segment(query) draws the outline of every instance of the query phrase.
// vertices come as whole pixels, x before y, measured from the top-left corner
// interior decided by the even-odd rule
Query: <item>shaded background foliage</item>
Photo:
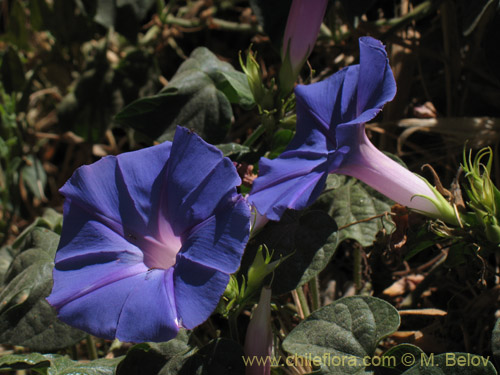
[[[50,257],[54,253],[61,220],[49,207],[61,211],[62,197],[56,192],[76,168],[104,156],[141,148],[172,137],[173,125],[185,125],[219,147],[241,167],[242,175],[252,180],[247,165],[254,165],[266,150],[276,157],[293,136],[293,125],[285,124],[272,136],[248,142],[261,121],[237,59],[252,44],[268,85],[279,70],[282,34],[291,0],[267,1],[181,0],[4,0],[0,5],[0,218],[0,334],[1,350],[11,355],[0,357],[0,367],[49,369],[55,374],[82,371],[111,374],[130,348],[117,373],[128,373],[126,362],[139,373],[240,373],[233,361],[242,352],[238,344],[217,336],[229,332],[226,320],[218,316],[196,331],[196,341],[186,333],[166,345],[141,344],[132,347],[99,340],[96,353],[92,352],[92,337],[81,343],[84,334],[58,323],[42,296],[50,290]],[[288,214],[282,222],[271,225],[251,241],[239,276],[241,280],[259,245],[266,244],[274,251],[273,259],[286,258],[277,270],[275,296],[284,319],[275,329],[292,329],[300,320],[289,308],[295,301],[286,293],[301,287],[310,296],[310,278],[318,275],[322,303],[353,293],[367,293],[384,298],[400,309],[430,307],[448,312],[445,316],[420,314],[403,318],[400,332],[378,346],[383,350],[400,341],[410,342],[426,352],[462,351],[498,356],[500,341],[495,319],[499,295],[494,256],[480,258],[475,248],[450,243],[428,232],[422,218],[412,215],[394,223],[383,215],[393,204],[355,180],[332,175],[328,182],[327,191],[310,211]],[[499,0],[394,0],[330,1],[318,42],[299,80],[304,84],[317,81],[358,60],[358,36],[371,35],[386,43],[398,88],[397,97],[368,128],[378,148],[398,155],[415,172],[425,163],[432,164],[447,187],[456,175],[464,142],[474,148],[491,145],[495,153],[493,180],[499,182],[498,144],[500,131],[500,73],[499,69],[500,5]],[[75,360],[107,356],[118,358],[86,365]],[[351,273],[357,258],[363,264],[361,275]],[[243,337],[248,316],[239,317]],[[386,333],[391,334],[397,327],[393,321]],[[299,345],[291,339],[284,349]],[[28,354],[34,350],[58,354]],[[142,368],[143,361],[150,361],[147,369]],[[16,344],[27,348],[13,351]]]

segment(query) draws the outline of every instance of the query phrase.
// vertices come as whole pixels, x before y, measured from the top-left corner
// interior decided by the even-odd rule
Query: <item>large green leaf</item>
[[[37,353],[17,355],[9,355],[0,357],[0,369],[35,369],[37,372],[49,375],[114,375],[116,366],[123,358],[105,359],[100,359],[89,362],[77,362],[63,356],[48,354],[44,355]]]
[[[334,220],[323,211],[311,210],[300,212],[290,210],[285,212],[280,222],[270,222],[263,229],[248,245],[243,259],[241,271],[244,273],[255,257],[258,247],[264,243],[273,254],[273,260],[285,258],[274,273],[272,288],[274,295],[280,295],[295,289],[308,281],[324,269],[338,246],[338,232]]]
[[[45,299],[49,294],[52,286],[52,273],[54,258],[59,240],[59,235],[47,229],[36,227],[25,237],[22,247],[10,266],[5,276],[4,284],[0,293],[0,343],[25,346],[35,350],[49,351],[64,348],[81,340],[85,334],[81,331],[72,328],[58,320],[54,310]]]
[[[50,362],[44,355],[37,353],[30,353],[28,354],[15,354],[5,355],[0,357],[0,369],[7,369],[5,368],[14,369],[42,368],[50,367]]]
[[[198,351],[192,351],[184,355],[179,355],[172,358],[159,373],[161,375],[209,375],[213,374],[222,375],[240,375],[245,373],[245,367],[242,359],[244,355],[242,348],[235,342],[231,340],[223,338],[219,338],[212,341]]]
[[[321,362],[321,374],[367,374],[372,372],[365,368],[366,359],[374,356],[378,342],[383,338],[396,331],[399,326],[400,320],[398,312],[392,305],[378,298],[366,296],[356,296],[343,298],[314,312],[294,329],[283,342],[284,349],[289,353],[308,358],[319,358]]]
[[[243,105],[249,105],[249,99],[241,73],[236,72],[230,64],[221,61],[207,49],[201,46],[193,51],[189,59],[183,63],[167,86],[156,95],[140,99],[125,107],[115,118],[117,122],[131,127],[157,141],[172,140],[176,125],[181,125],[194,130],[208,142],[216,144],[223,141],[231,124],[233,114],[230,102],[239,102]]]
[[[130,348],[122,362],[118,365],[116,375],[153,375],[158,374],[161,368],[173,357],[189,350],[188,339],[189,337],[186,330],[181,330],[175,339],[161,343],[150,343],[150,342],[138,344]]]
[[[358,180],[357,179],[340,175],[331,174],[328,177],[325,191],[317,202],[317,207],[320,207],[333,217],[337,225],[341,229],[339,232],[339,242],[349,238],[358,241],[363,246],[371,246],[374,242],[379,231],[384,228],[389,232],[393,230],[393,225],[391,221],[384,217],[376,217],[386,212],[390,212],[393,202],[389,199]],[[371,220],[358,222],[369,218],[374,218]],[[350,224],[360,222],[353,225]]]

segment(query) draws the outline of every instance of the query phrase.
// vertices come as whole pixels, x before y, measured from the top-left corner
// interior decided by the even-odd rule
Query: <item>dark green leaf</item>
[[[17,354],[5,355],[0,357],[0,369],[6,369],[4,368],[15,369],[41,368],[50,366],[50,362],[44,355],[37,353],[31,353],[29,354]]]
[[[160,142],[172,139],[177,124],[194,130],[209,143],[219,143],[224,139],[232,121],[232,110],[231,105],[225,94],[216,87],[224,83],[224,76],[221,72],[235,71],[230,64],[220,61],[207,48],[201,47],[193,51],[189,59],[182,64],[166,88],[156,95],[140,99],[125,107],[115,118],[119,123],[129,126],[150,137]]]
[[[0,293],[0,342],[7,344],[25,346],[35,350],[49,351],[64,348],[81,340],[85,334],[81,331],[72,328],[58,320],[54,310],[45,299],[51,291],[53,262],[59,239],[58,235],[47,229],[36,227],[25,237],[23,247],[13,261],[5,276],[5,284]]]
[[[26,12],[24,6],[20,0],[14,0],[11,5],[10,12],[8,18],[8,27],[6,33],[2,37],[2,38],[16,46],[21,49],[29,49],[30,47],[28,39],[28,32],[27,28],[28,22]]]
[[[378,233],[383,229],[391,232],[394,227],[391,221],[387,218],[382,216],[377,216],[391,211],[392,201],[387,198],[356,179],[340,175],[332,174],[328,176],[326,190],[318,200],[317,205],[325,210],[333,217],[339,228],[339,240],[340,242],[346,239],[352,239],[357,241],[363,246],[371,246],[375,240]],[[371,218],[374,219],[362,222],[352,225],[350,224]]]
[[[25,158],[29,163],[24,166],[21,170],[22,176],[22,180],[28,189],[33,195],[39,199],[45,198],[44,190],[47,182],[47,177],[44,169],[42,164],[39,159],[33,156],[34,155],[30,155]]]
[[[169,361],[159,373],[161,375],[206,375],[212,374],[223,375],[240,375],[245,373],[245,367],[242,359],[244,354],[241,348],[236,342],[224,338],[220,338],[210,342],[210,343],[194,353],[191,352],[183,356],[175,356]]]
[[[50,29],[52,27],[50,23],[52,19],[52,13],[48,6],[46,0],[30,0],[29,4],[31,25],[34,29],[39,31],[44,30]]]
[[[118,366],[116,375],[152,375],[157,374],[170,358],[174,356],[188,351],[190,348],[188,344],[188,335],[185,330],[181,330],[175,339],[162,343],[143,343],[133,346],[128,352],[126,356]]]
[[[26,246],[25,242],[29,234],[37,227],[45,228],[60,234],[62,228],[62,224],[63,216],[51,208],[47,208],[44,212],[43,216],[36,218],[33,223],[23,230],[23,231],[16,239],[11,246],[16,254],[21,248]]]
[[[2,57],[2,63],[1,61],[0,71],[2,82],[4,88],[7,93],[17,92],[21,92],[24,88],[26,82],[25,77],[24,66],[17,52],[12,47],[8,47]]]
[[[323,212],[311,210],[302,212],[288,210],[283,216],[280,222],[270,222],[262,230],[249,244],[245,253],[243,261],[242,272],[246,272],[245,270],[254,259],[257,249],[262,244],[266,244],[269,250],[273,252],[273,260],[287,257],[278,267],[275,271],[273,281],[273,295],[280,295],[295,289],[309,280],[323,270],[333,255],[339,243],[337,228],[333,219]]]
[[[123,359],[121,357],[112,359],[100,359],[89,362],[80,362],[74,361],[64,356],[48,354],[44,355],[37,353],[22,355],[9,355],[0,357],[0,368],[11,369],[38,369],[47,368],[43,373],[49,375],[114,375],[117,364]]]
[[[13,259],[11,253],[8,248],[9,247],[4,247],[0,248],[0,282],[3,282],[5,273],[6,273]],[[0,285],[0,289],[1,291],[1,287]]]
[[[364,296],[344,297],[314,312],[294,329],[283,342],[284,349],[289,353],[308,358],[316,356],[322,360],[321,374],[367,374],[372,372],[365,368],[363,359],[373,357],[378,343],[381,339],[396,331],[399,326],[400,320],[398,312],[391,304],[374,297]],[[345,359],[339,363],[333,360]]]
[[[280,129],[273,135],[273,139],[272,143],[273,147],[268,157],[269,159],[273,159],[279,156],[283,152],[290,142],[294,135],[293,131],[289,129]]]
[[[45,355],[49,358],[51,358],[51,366],[48,368],[47,375],[76,375],[74,374],[83,375],[114,375],[116,367],[122,359],[122,357],[111,359],[100,359],[89,362],[79,362],[71,360],[68,357]]]
[[[496,375],[497,373],[492,363],[485,358],[477,355],[466,353],[445,353],[437,355],[432,354],[427,356],[423,353],[421,357],[417,357],[415,366],[404,372],[403,375],[488,375]]]
[[[425,355],[422,350],[418,347],[414,345],[408,344],[401,344],[392,348],[383,354],[382,359],[384,366],[396,370],[398,374],[399,374],[410,368],[414,365],[416,361],[421,359]]]

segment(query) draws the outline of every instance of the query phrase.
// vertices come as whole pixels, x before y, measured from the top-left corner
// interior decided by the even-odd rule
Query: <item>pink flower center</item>
[[[164,269],[168,269],[175,265],[176,261],[176,256],[182,246],[181,238],[174,234],[171,225],[165,221],[161,224],[160,237],[162,237],[158,240],[148,236],[145,239],[147,243],[143,249],[144,255],[144,264],[149,268]]]

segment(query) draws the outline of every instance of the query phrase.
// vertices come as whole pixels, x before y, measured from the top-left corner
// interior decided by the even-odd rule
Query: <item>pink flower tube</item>
[[[271,289],[265,286],[261,291],[259,302],[257,307],[254,311],[250,322],[248,326],[245,339],[244,350],[245,354],[249,360],[245,373],[247,375],[269,375],[270,371],[272,348],[271,311]]]
[[[283,40],[282,55],[283,65],[280,74],[280,83],[287,88],[291,90],[300,70],[312,51],[318,35],[325,14],[328,0],[293,0],[289,14]]]

